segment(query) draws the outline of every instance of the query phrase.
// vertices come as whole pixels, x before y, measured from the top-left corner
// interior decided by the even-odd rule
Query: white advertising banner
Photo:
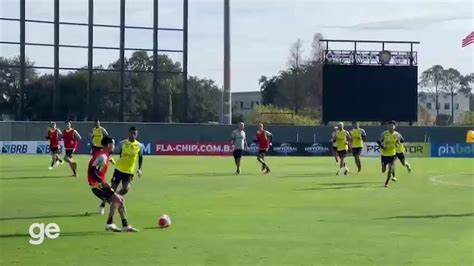
[[[2,154],[50,154],[49,142],[47,141],[0,141],[0,150]]]
[[[431,153],[431,144],[429,143],[423,143],[413,142],[411,143],[405,143],[405,155],[408,157],[430,157]],[[380,148],[376,142],[366,142],[361,154],[362,156],[366,156],[370,157],[374,156],[380,156]]]

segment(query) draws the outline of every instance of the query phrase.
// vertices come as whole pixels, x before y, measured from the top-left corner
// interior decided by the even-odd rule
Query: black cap
[[[389,124],[396,125],[397,124],[395,120],[391,120],[389,123]]]
[[[129,128],[129,131],[136,131],[137,129],[137,128],[133,126]]]

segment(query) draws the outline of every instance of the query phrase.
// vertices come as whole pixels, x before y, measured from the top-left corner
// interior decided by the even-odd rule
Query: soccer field
[[[97,214],[98,200],[90,191],[85,176],[89,156],[79,156],[79,178],[69,177],[70,171],[66,164],[52,171],[47,170],[50,158],[46,156],[0,156],[0,265],[270,265],[474,265],[474,166],[472,159],[453,159],[415,158],[410,160],[414,170],[410,175],[397,163],[398,182],[387,188],[382,187],[385,176],[379,173],[379,158],[362,158],[364,170],[361,175],[336,176],[337,167],[331,157],[268,157],[274,172],[270,175],[262,175],[254,157],[243,158],[243,175],[233,175],[234,169],[231,157],[144,157],[144,177],[135,180],[126,201],[130,223],[142,231],[138,233],[113,233],[104,231],[105,217]],[[58,223],[62,232],[58,239],[45,239],[41,245],[34,246],[29,243],[28,227],[34,223]],[[169,229],[156,229],[157,216],[164,213],[170,214],[173,224]],[[349,168],[354,169],[354,162],[349,157]],[[120,225],[118,214],[114,222]]]

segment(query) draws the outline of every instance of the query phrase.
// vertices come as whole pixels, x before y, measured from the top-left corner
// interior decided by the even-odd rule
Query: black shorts
[[[339,151],[339,150],[337,151],[338,157],[343,158],[345,158],[347,154],[347,150],[343,150]]]
[[[99,188],[95,187],[91,189],[93,194],[100,199],[110,204],[112,197],[114,194],[113,190],[110,188]]]
[[[395,158],[395,156],[381,156],[381,162],[383,166],[385,166],[389,164],[392,164],[394,162]]]
[[[241,158],[243,155],[243,150],[241,149],[234,149],[233,153],[233,157],[236,159]]]
[[[66,149],[65,152],[65,156],[71,158],[73,157],[74,149]]]
[[[338,152],[337,147],[334,147],[333,145],[332,149],[334,153],[337,153]]]
[[[259,155],[267,155],[265,154],[269,151],[266,149],[259,149],[258,154]]]
[[[358,148],[352,148],[352,154],[355,155],[361,155],[362,149],[361,147],[356,147]]]
[[[112,187],[116,187],[121,183],[122,183],[122,187],[128,187],[129,185],[133,180],[133,174],[125,173],[115,169],[114,171],[112,181],[111,179]]]
[[[59,154],[59,146],[55,147],[50,147],[50,150],[51,154]]]
[[[404,153],[397,153],[396,155],[396,159],[397,157],[400,161],[404,161],[405,160],[405,156]]]

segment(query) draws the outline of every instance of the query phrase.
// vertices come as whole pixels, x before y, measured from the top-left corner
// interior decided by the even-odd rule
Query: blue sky
[[[273,75],[287,66],[289,48],[296,39],[302,38],[305,53],[309,56],[313,34],[318,32],[331,39],[417,40],[422,43],[417,47],[420,72],[435,64],[456,68],[465,74],[474,71],[474,45],[461,49],[461,40],[474,29],[474,7],[472,1],[390,0],[341,1],[299,0],[231,0],[232,74],[232,90],[237,91],[247,91],[258,90],[258,80],[261,75]],[[189,75],[211,78],[222,86],[223,74],[223,0],[189,0]],[[152,0],[132,0],[127,0],[126,25],[150,26],[152,22]],[[182,27],[182,0],[160,0],[160,27]],[[119,24],[119,0],[95,0],[95,23]],[[87,0],[61,0],[61,21],[87,22]],[[27,19],[53,19],[53,0],[27,0]],[[87,64],[87,50],[62,48],[60,52],[60,64],[67,67],[80,67]],[[60,41],[65,44],[87,44],[87,27],[61,26]],[[27,24],[27,42],[53,42],[53,25]],[[144,48],[152,48],[152,32],[140,30],[126,30],[126,46]],[[46,47],[28,47],[27,54],[38,66],[53,66],[53,49]],[[95,45],[118,46],[119,31],[115,29],[95,29]],[[15,22],[0,22],[0,40],[17,41],[19,24]],[[181,48],[182,39],[179,33],[161,32],[159,48]],[[18,17],[18,0],[0,0],[0,17]],[[118,51],[96,50],[94,65],[105,64],[118,58]],[[10,45],[0,45],[0,56],[11,56],[20,54],[18,48]],[[173,59],[181,61],[182,57],[176,54],[169,54]],[[395,50],[402,47],[393,46],[387,48]],[[362,48],[375,48],[368,46]]]

